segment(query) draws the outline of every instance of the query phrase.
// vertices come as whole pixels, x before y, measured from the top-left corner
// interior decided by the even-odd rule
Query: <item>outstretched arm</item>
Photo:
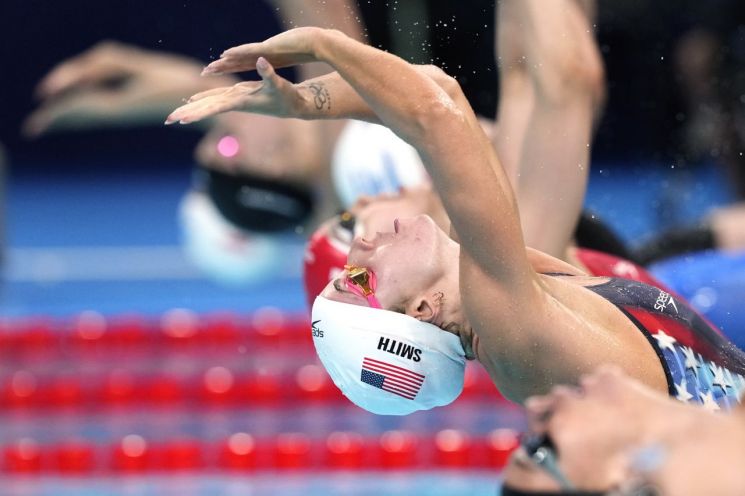
[[[490,143],[469,106],[458,104],[432,79],[398,57],[357,42],[336,31],[302,28],[283,33],[264,42],[234,47],[205,69],[205,73],[217,74],[257,69],[264,80],[243,94],[240,99],[211,94],[202,99],[174,111],[167,122],[190,122],[214,113],[235,109],[269,113],[282,116],[296,116],[298,99],[286,99],[277,104],[276,92],[286,90],[279,85],[265,84],[271,77],[272,65],[283,66],[320,60],[330,64],[384,124],[417,148],[424,161],[461,240],[464,255],[491,277],[508,285],[527,280],[532,272],[526,258],[515,202],[508,183]],[[329,91],[330,102],[311,117],[351,117],[340,113],[350,111],[345,107],[351,100]],[[463,95],[457,88],[455,95],[459,102]],[[494,206],[489,211],[483,207],[488,204]]]
[[[379,124],[381,121],[376,113],[348,82],[343,79],[338,72],[331,72],[318,77],[294,84],[277,75],[272,65],[256,68],[262,81],[250,81],[239,83],[229,87],[214,88],[194,95],[188,99],[187,104],[172,112],[166,121],[166,125],[178,122],[185,124],[196,122],[220,112],[238,111],[309,120],[334,119],[355,119]],[[456,81],[434,65],[411,65],[415,70],[430,78],[439,86],[461,107],[468,104]]]

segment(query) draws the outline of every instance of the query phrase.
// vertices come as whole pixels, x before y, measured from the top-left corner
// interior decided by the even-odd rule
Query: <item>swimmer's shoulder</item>
[[[577,267],[545,253],[526,246],[526,254],[531,265],[534,271],[539,274],[543,274],[553,276],[561,275],[562,276],[577,276],[592,277],[588,273]]]

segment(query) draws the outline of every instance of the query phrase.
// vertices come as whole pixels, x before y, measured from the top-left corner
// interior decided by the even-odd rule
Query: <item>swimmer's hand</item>
[[[317,60],[315,53],[315,39],[326,30],[314,27],[302,27],[283,32],[262,42],[246,44],[231,48],[222,53],[219,59],[206,66],[203,71],[202,75],[215,75],[248,71],[257,69],[257,62],[260,57],[264,58],[273,66],[278,68],[296,65]]]
[[[49,132],[91,128],[103,125],[113,126],[122,125],[155,124],[185,97],[196,92],[233,83],[235,79],[227,76],[215,79],[199,77],[201,63],[182,56],[145,50],[134,46],[109,41],[100,43],[83,53],[60,63],[41,80],[36,89],[36,95],[40,101],[40,106],[24,121],[23,130],[27,136],[34,137]]]
[[[176,109],[167,118],[164,124],[168,125],[177,122],[184,124],[192,123],[217,114],[235,110],[282,117],[300,117],[304,102],[304,97],[299,89],[300,87],[277,75],[271,64],[264,57],[258,57],[254,63],[257,71],[261,77],[261,81],[249,81],[236,84],[232,86],[213,89],[193,95],[186,104]]]

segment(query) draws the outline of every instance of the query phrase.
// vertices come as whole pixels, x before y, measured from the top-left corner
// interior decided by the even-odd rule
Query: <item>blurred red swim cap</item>
[[[325,223],[314,232],[307,243],[304,258],[304,267],[303,274],[308,310],[312,308],[313,302],[325,287],[338,273],[342,271],[347,260],[349,245],[331,237],[329,223]]]

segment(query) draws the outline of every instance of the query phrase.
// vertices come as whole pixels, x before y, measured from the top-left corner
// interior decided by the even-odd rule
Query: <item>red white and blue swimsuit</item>
[[[712,410],[727,409],[739,403],[745,388],[745,353],[727,339],[684,301],[664,290],[641,282],[618,278],[611,278],[606,282],[587,288],[611,302],[627,316],[647,338],[657,353],[666,376],[670,395],[684,402],[697,402]]]
[[[626,260],[607,254],[580,248],[575,254],[593,276],[611,276],[608,282],[586,288],[610,301],[627,316],[647,338],[659,357],[666,376],[670,395],[686,402],[698,402],[713,410],[732,407],[741,401],[745,387],[745,353],[728,340],[711,324],[674,293],[641,267]]]

